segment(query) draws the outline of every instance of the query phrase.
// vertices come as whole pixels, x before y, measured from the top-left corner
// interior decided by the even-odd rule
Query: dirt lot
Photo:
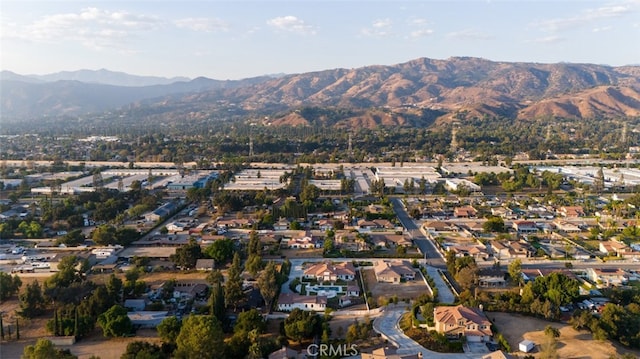
[[[98,356],[102,359],[119,359],[125,351],[128,344],[133,341],[141,340],[148,341],[160,344],[160,341],[154,331],[145,331],[139,330],[136,337],[107,339],[103,338],[102,334],[98,331],[93,335],[80,341],[72,346],[60,346],[60,348],[68,349],[80,359],[86,359],[94,355]],[[35,344],[38,337],[29,335],[28,338],[10,342],[3,342],[0,348],[0,358],[20,358],[26,346]]]
[[[493,321],[499,330],[506,338],[514,352],[518,352],[518,343],[525,339],[530,340],[537,344],[542,343],[545,338],[544,329],[548,324],[560,330],[560,336],[558,339],[558,353],[560,358],[601,359],[607,359],[613,355],[620,355],[628,352],[640,357],[640,352],[636,351],[629,351],[608,341],[600,341],[592,340],[591,334],[586,331],[577,331],[567,324],[550,322],[545,320],[508,313],[488,312],[487,315]],[[539,357],[538,349],[534,349],[534,352],[529,354]]]
[[[406,298],[413,299],[425,293],[429,294],[428,288],[419,273],[416,273],[416,280],[396,284],[392,283],[377,283],[373,269],[374,268],[367,268],[363,269],[363,277],[369,290],[374,298],[389,298],[397,294],[399,300],[402,300]]]

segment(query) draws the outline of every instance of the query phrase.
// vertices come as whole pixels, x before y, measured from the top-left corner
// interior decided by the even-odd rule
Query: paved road
[[[440,353],[429,350],[423,347],[412,339],[405,335],[399,327],[398,322],[403,314],[409,310],[403,305],[387,306],[382,315],[375,319],[373,325],[374,330],[379,333],[397,347],[399,354],[411,354],[422,353],[423,358],[436,359],[469,358],[481,358],[481,354],[451,353]]]
[[[406,211],[404,206],[400,198],[392,198],[392,204],[397,217],[403,226],[411,235],[414,242],[419,248],[422,253],[426,255],[425,260],[429,262],[430,265],[442,268],[446,268],[445,262],[440,253],[432,242],[424,236],[419,227]]]
[[[455,296],[448,285],[440,275],[438,272],[438,268],[433,267],[429,266],[425,266],[428,274],[433,278],[435,283],[438,290],[438,298],[440,303],[451,304],[455,303]]]

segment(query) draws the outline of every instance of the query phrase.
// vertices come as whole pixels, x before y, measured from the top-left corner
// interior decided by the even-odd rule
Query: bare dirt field
[[[366,286],[374,298],[389,298],[394,296],[397,296],[399,300],[409,299],[413,299],[423,294],[430,294],[429,290],[419,273],[416,273],[416,278],[417,279],[396,284],[392,283],[377,283],[374,272],[372,268],[363,267],[363,277],[366,282]]]
[[[599,359],[607,359],[612,356],[630,353],[640,357],[640,352],[627,350],[614,343],[607,341],[601,341],[593,340],[591,334],[586,331],[576,331],[568,324],[551,322],[541,319],[509,313],[487,312],[487,316],[494,322],[500,333],[502,333],[509,343],[513,352],[518,352],[518,343],[525,339],[530,340],[538,345],[544,342],[545,338],[544,329],[548,324],[560,330],[560,336],[558,339],[558,353],[560,358]],[[541,355],[537,347],[531,355],[537,358]]]
[[[70,346],[61,346],[59,348],[68,349],[80,359],[87,359],[94,355],[98,356],[102,359],[119,359],[125,351],[128,344],[133,341],[149,341],[160,345],[160,341],[154,331],[145,331],[139,330],[135,337],[106,339],[99,332]],[[3,342],[0,348],[0,358],[15,359],[20,358],[26,346],[34,344],[39,337],[29,336],[23,339],[22,337],[20,341]]]

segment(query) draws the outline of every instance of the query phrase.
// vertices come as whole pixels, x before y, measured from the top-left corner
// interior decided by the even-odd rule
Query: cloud
[[[421,30],[416,30],[411,32],[410,35],[411,38],[420,38],[431,35],[435,32],[431,29],[419,29]]]
[[[550,35],[552,36],[548,36],[540,38],[535,39],[530,42],[532,42],[545,44],[556,43],[561,42],[566,40],[565,38],[555,35]]]
[[[415,39],[425,37],[433,34],[434,30],[428,27],[429,23],[427,19],[421,18],[412,18],[407,21],[407,25],[411,28],[416,29],[409,32],[409,39]]]
[[[280,31],[292,32],[307,35],[315,35],[316,31],[313,26],[307,24],[302,20],[294,16],[288,15],[290,16],[285,16],[273,18],[267,21],[267,25],[268,25]]]
[[[6,33],[5,37],[15,38],[30,41],[50,43],[58,43],[68,41],[76,41],[87,47],[95,49],[109,48],[121,48],[124,42],[136,33],[144,31],[149,31],[160,27],[163,23],[160,19],[150,16],[134,14],[123,11],[109,11],[92,7],[83,9],[79,12],[47,15],[25,26],[13,26],[10,33]]]
[[[586,9],[574,16],[546,20],[533,23],[532,26],[537,27],[544,31],[551,32],[556,32],[572,28],[583,26],[600,20],[616,18],[621,17],[636,12],[638,9],[640,2],[634,1],[613,5],[604,6],[597,8]]]
[[[445,35],[450,38],[462,40],[488,40],[492,38],[492,36],[482,32],[472,29],[466,29],[461,31],[451,32]]]
[[[220,19],[212,18],[185,18],[183,19],[175,20],[173,24],[179,28],[191,29],[189,30],[200,32],[225,32],[229,31],[229,24]]]
[[[604,26],[602,27],[597,27],[592,29],[592,32],[596,33],[599,32],[603,32],[608,31],[613,29],[613,27],[611,26]]]
[[[387,37],[393,34],[392,29],[393,22],[389,19],[378,19],[373,21],[370,27],[368,27],[361,29],[360,34],[365,36],[372,37]]]

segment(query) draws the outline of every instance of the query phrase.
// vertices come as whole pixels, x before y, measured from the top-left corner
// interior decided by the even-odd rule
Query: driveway
[[[438,298],[440,303],[449,304],[453,304],[455,301],[455,296],[447,284],[443,279],[439,273],[437,268],[429,266],[425,266],[428,274],[433,278],[435,283],[438,290]]]
[[[373,329],[380,334],[391,343],[398,348],[397,352],[400,354],[411,354],[422,353],[423,358],[436,359],[443,359],[464,358],[477,359],[483,355],[466,353],[440,353],[429,350],[423,347],[412,339],[405,335],[399,327],[398,323],[402,315],[409,310],[405,305],[396,305],[394,306],[387,306],[381,315],[374,320]]]

